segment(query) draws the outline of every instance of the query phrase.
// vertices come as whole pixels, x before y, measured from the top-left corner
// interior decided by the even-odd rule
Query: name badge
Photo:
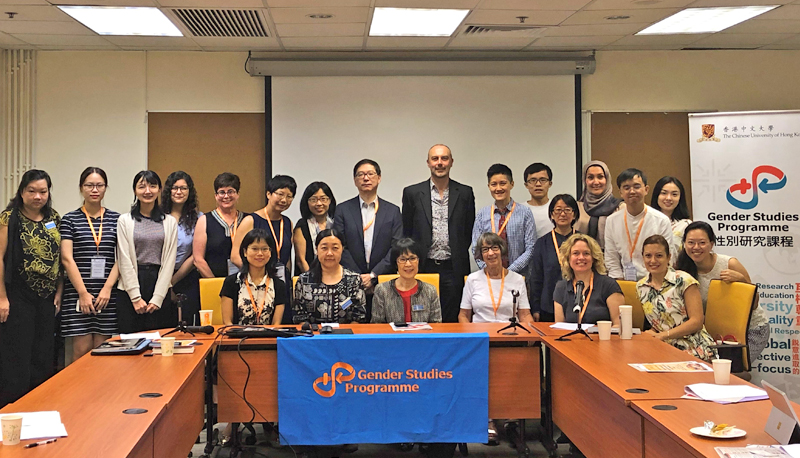
[[[413,312],[414,311],[423,311],[424,309],[424,305],[420,304],[415,304],[411,306]]]
[[[54,221],[50,221],[46,223],[45,224],[45,228],[49,230],[55,229],[56,227],[56,225]]]
[[[346,301],[341,304],[341,308],[342,310],[346,310],[348,307],[352,305],[352,301],[349,297]]]
[[[285,265],[280,262],[277,262],[276,267],[276,269],[277,277],[285,281],[286,277],[285,276]]]
[[[90,279],[104,279],[105,275],[106,259],[103,257],[95,256],[91,258],[91,262]]]
[[[624,279],[628,281],[636,281],[637,279],[637,272],[636,267],[632,264],[625,264],[624,267]]]
[[[238,273],[240,269],[229,259],[227,261],[227,265],[228,275],[232,275]]]

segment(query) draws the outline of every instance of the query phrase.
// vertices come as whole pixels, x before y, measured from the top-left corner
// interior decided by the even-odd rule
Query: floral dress
[[[680,325],[689,319],[684,299],[684,293],[689,287],[699,283],[690,275],[682,271],[676,271],[670,267],[664,279],[661,289],[657,290],[649,284],[649,276],[637,281],[637,288],[645,315],[653,330],[657,332],[666,332]],[[707,361],[716,357],[715,352],[711,347],[714,343],[711,337],[704,327],[696,333],[675,339],[668,339],[664,341],[679,349],[687,352],[696,357]]]

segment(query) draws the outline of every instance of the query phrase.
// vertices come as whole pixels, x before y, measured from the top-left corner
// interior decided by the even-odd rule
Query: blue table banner
[[[487,441],[489,336],[485,333],[459,334],[345,335],[316,336],[309,338],[278,339],[278,414],[281,436],[291,445],[327,445],[361,443],[421,443],[430,442],[483,443]]]

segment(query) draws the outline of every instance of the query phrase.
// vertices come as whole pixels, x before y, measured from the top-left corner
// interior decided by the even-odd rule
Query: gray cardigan
[[[376,286],[373,299],[372,323],[406,322],[402,298],[395,287],[396,278],[387,282],[381,283]],[[421,322],[438,323],[442,321],[440,301],[436,289],[433,285],[417,280],[418,290],[411,298],[412,312],[412,322]],[[422,310],[414,310],[414,305],[422,305]]]

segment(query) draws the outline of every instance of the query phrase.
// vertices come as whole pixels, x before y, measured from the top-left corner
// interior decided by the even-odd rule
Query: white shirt
[[[632,215],[626,210],[616,212],[607,217],[605,231],[605,264],[609,276],[616,279],[624,279],[624,266],[632,263],[636,270],[636,280],[645,277],[648,273],[644,265],[642,254],[643,243],[649,236],[657,234],[662,235],[670,245],[670,253],[673,260],[677,254],[673,238],[671,221],[668,217],[659,211],[646,205],[644,210],[639,215]],[[627,218],[629,236],[631,242],[636,241],[631,260],[629,240],[625,228],[625,222],[623,218]],[[637,241],[636,236],[639,224],[644,217],[644,223]]]
[[[549,214],[549,203],[541,206],[533,206],[526,202],[526,204],[530,209],[534,217],[535,225],[537,230],[536,236],[537,240],[544,235],[545,235],[555,228]]]
[[[369,267],[375,225],[373,218],[376,218],[376,212],[375,207],[378,197],[376,196],[374,201],[368,204],[359,196],[359,202],[361,210],[362,220],[362,228],[368,224],[371,220],[373,222],[367,230],[363,232],[364,240],[364,249],[367,265]]]
[[[473,313],[472,322],[476,323],[493,322],[507,322],[511,318],[513,310],[513,299],[512,290],[518,291],[517,305],[518,309],[530,309],[524,276],[509,270],[505,277],[503,292],[496,315],[493,307],[485,272],[482,268],[468,276],[464,287],[460,309],[471,309]],[[490,279],[494,296],[494,301],[497,302],[500,292],[502,279]]]

